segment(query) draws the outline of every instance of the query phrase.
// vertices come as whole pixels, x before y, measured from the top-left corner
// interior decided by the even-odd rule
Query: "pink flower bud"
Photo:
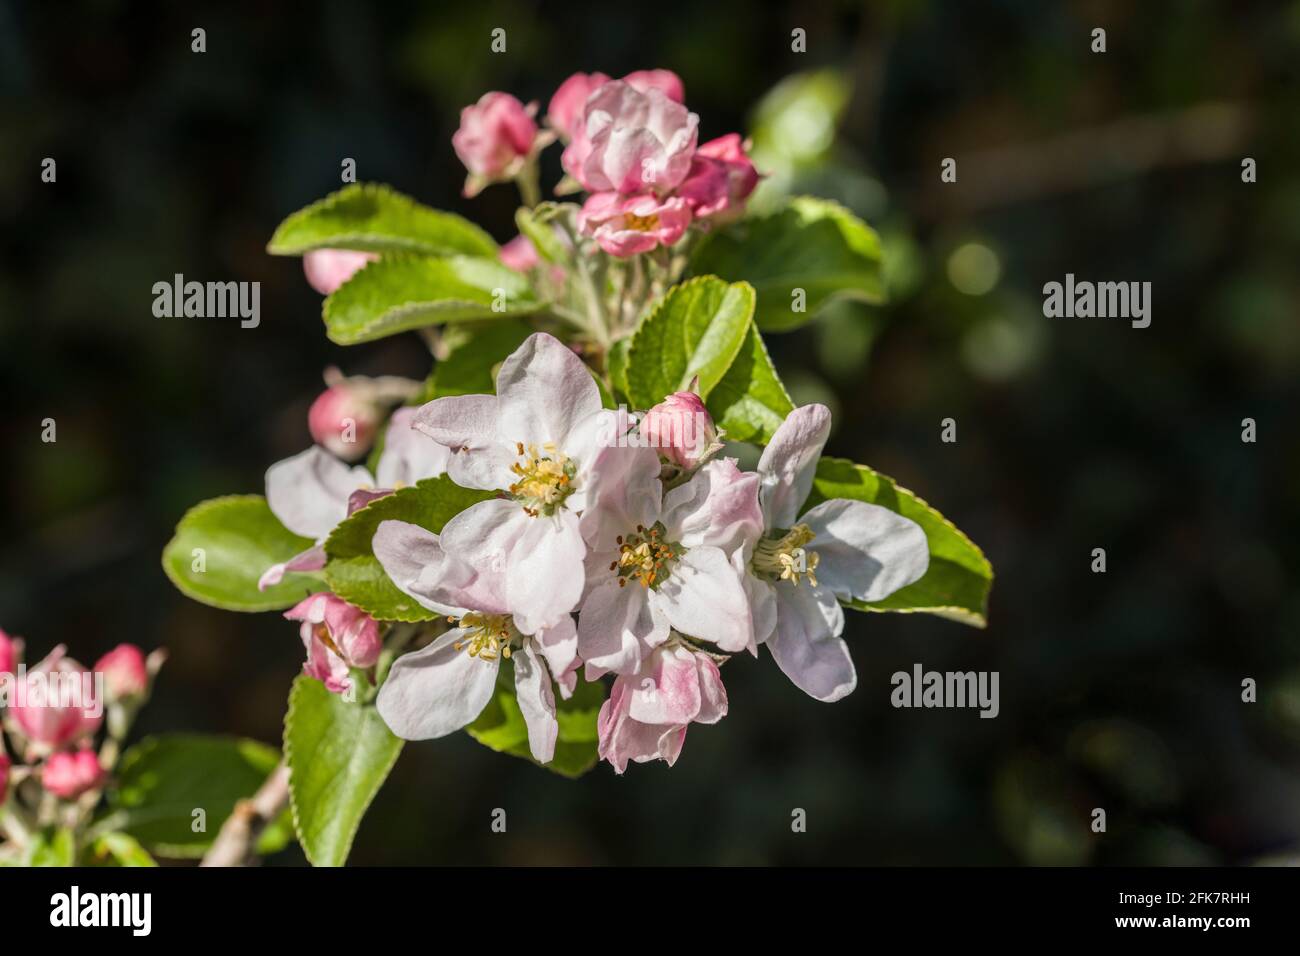
[[[354,461],[365,455],[372,445],[384,411],[373,402],[366,399],[355,386],[344,380],[331,386],[318,396],[309,409],[308,418],[309,430],[315,442],[345,461]]]
[[[305,275],[312,288],[322,295],[331,295],[357,272],[380,256],[375,253],[338,249],[320,249],[306,253],[303,258],[303,266]]]
[[[11,763],[10,759],[4,751],[2,742],[0,745],[0,806],[6,801]]]
[[[536,103],[526,107],[514,96],[501,92],[490,92],[483,95],[476,104],[462,108],[460,126],[451,139],[456,153],[469,172],[464,189],[464,196],[471,197],[487,185],[512,178],[519,170],[524,160],[532,151],[537,134],[537,127],[533,117],[536,111]]]
[[[103,701],[96,697],[96,685],[93,674],[65,655],[64,648],[58,647],[36,667],[26,672],[14,690],[8,713],[26,738],[41,749],[59,748],[91,735],[99,728],[103,718]]]
[[[375,665],[382,649],[377,622],[366,613],[330,593],[319,593],[310,596],[285,613],[287,619],[300,621],[300,635],[307,653],[304,673],[320,681],[333,693],[343,693],[351,687],[350,668],[366,669]]]
[[[639,430],[640,437],[657,450],[662,457],[682,468],[690,468],[698,464],[717,440],[717,433],[713,422],[701,398],[693,392],[684,391],[671,394],[648,411],[642,419]]]
[[[0,628],[0,674],[14,673],[19,656],[20,642],[11,638]]]
[[[59,751],[50,756],[41,771],[41,783],[47,791],[65,800],[72,800],[84,793],[101,785],[106,776],[94,751],[89,749],[83,749],[75,752]]]
[[[637,673],[618,676],[598,716],[598,754],[622,774],[629,761],[640,762],[661,759],[672,765],[680,755],[689,723],[715,723],[727,714],[727,699],[718,668],[712,659],[679,643],[658,646],[644,662]]]
[[[627,257],[652,250],[658,246],[671,246],[681,239],[691,221],[691,214],[685,200],[676,197],[660,200],[652,194],[624,197],[614,192],[600,192],[589,197],[579,212],[577,219],[579,228],[584,234],[592,236],[604,251],[616,257]]]
[[[147,692],[149,677],[144,655],[138,647],[124,642],[104,655],[94,666],[94,671],[103,674],[107,697],[111,702],[141,697]]]

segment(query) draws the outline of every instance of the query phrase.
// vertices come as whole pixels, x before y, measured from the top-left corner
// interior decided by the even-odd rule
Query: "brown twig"
[[[199,865],[206,867],[247,866],[253,854],[256,842],[267,825],[283,811],[289,800],[289,770],[282,761],[267,778],[252,798],[239,801],[222,827],[215,841]]]

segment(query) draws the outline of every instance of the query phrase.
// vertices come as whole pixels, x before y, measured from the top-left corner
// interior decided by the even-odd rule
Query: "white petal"
[[[790,528],[795,522],[800,508],[810,492],[818,459],[830,432],[831,418],[829,410],[823,405],[813,404],[794,409],[779,428],[761,455],[757,468],[762,480],[761,501],[768,528]]]
[[[575,622],[572,616],[566,615],[558,624],[552,627],[539,629],[533,636],[533,645],[543,656],[553,679],[561,689],[561,694],[566,700],[576,688],[577,670],[580,662],[577,650],[578,641]]]
[[[581,528],[584,538],[592,548],[603,551],[616,549],[616,538],[634,530],[638,524],[648,528],[658,520],[662,490],[659,478],[661,467],[657,454],[651,449],[636,447],[609,447],[600,450],[595,456],[587,481],[586,508],[581,517]]]
[[[347,514],[348,499],[354,490],[373,484],[372,475],[363,467],[350,467],[318,446],[313,446],[302,453],[273,464],[266,472],[266,497],[270,509],[285,527],[297,534],[317,540],[324,539]]]
[[[554,626],[577,607],[582,595],[585,578],[584,559],[586,550],[579,528],[578,516],[562,509],[553,517],[528,517],[523,536],[517,540],[507,558],[506,576],[507,598],[516,625],[521,633],[530,634],[541,628]]]
[[[530,750],[534,759],[542,763],[548,763],[553,759],[558,733],[555,703],[550,677],[545,665],[534,649],[532,641],[526,639],[523,644],[512,656],[515,675],[516,697],[528,730]]]
[[[634,582],[620,588],[612,577],[590,592],[580,611],[578,622],[578,641],[579,655],[586,664],[586,678],[592,680],[605,673],[631,674],[639,668],[642,658],[654,646],[662,643],[669,637],[669,625],[661,615],[657,620],[650,607],[647,590]]]
[[[489,571],[481,572],[443,549],[438,535],[416,525],[396,520],[380,522],[372,539],[372,549],[381,566],[396,586],[423,606],[442,614],[458,617],[471,610],[497,614],[506,613],[503,576]]]
[[[708,462],[686,483],[670,490],[664,497],[662,520],[667,530],[669,539],[689,547],[708,545],[719,547],[728,555],[746,543],[753,543],[763,532],[763,520],[758,498],[759,476],[755,473],[740,473],[734,458]]]
[[[717,644],[722,650],[732,652],[745,649],[751,641],[752,629],[749,618],[749,608],[741,580],[720,549],[709,547],[692,548],[675,563],[670,574],[650,596],[651,604],[660,609],[673,627],[681,633]]]
[[[429,646],[397,658],[379,693],[377,703],[379,713],[392,732],[403,739],[416,740],[438,738],[459,730],[477,718],[492,697],[499,667],[499,661],[482,660],[454,647],[455,642],[464,639],[466,632],[459,628],[449,631]]]
[[[832,593],[827,588],[809,588],[807,582],[795,585],[784,582],[776,586],[778,613],[777,629],[766,643],[778,665],[794,684],[814,698],[827,702],[839,701],[856,687],[856,673],[846,643],[838,636],[843,630],[843,611]]]
[[[444,525],[440,536],[442,548],[480,570],[506,573],[510,552],[535,520],[526,514],[518,503],[505,499],[491,499],[473,505],[455,516]]]
[[[439,398],[421,407],[413,418],[411,428],[453,451],[446,463],[446,471],[456,483],[464,487],[483,489],[504,489],[514,480],[509,468],[518,459],[514,445],[500,439],[497,432],[498,406],[496,395],[468,395]]]
[[[802,519],[816,535],[805,547],[817,553],[818,561],[815,573],[820,584],[831,589],[840,599],[854,598],[865,601],[877,601],[920,579],[928,569],[929,552],[926,534],[917,523],[881,506],[843,499],[830,499],[809,510]]]
[[[501,440],[538,444],[553,442],[560,451],[566,451],[566,439],[575,424],[598,412],[602,407],[598,389],[590,372],[580,359],[556,338],[545,333],[534,333],[503,363],[496,379],[498,406],[497,432]]]
[[[377,484],[384,489],[412,485],[423,479],[436,477],[445,473],[451,453],[447,447],[410,426],[417,410],[411,408],[400,408],[393,413],[384,440],[384,447],[376,468]]]

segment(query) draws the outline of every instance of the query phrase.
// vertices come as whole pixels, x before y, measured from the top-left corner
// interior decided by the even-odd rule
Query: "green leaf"
[[[287,530],[271,512],[263,496],[249,495],[215,498],[194,506],[183,516],[162,555],[163,570],[181,592],[202,603],[227,610],[253,612],[287,608],[323,586],[317,577],[301,574],[288,575],[284,581],[261,592],[256,588],[259,577],[270,565],[285,562],[314,543]]]
[[[868,604],[853,602],[850,606],[862,610],[930,613],[982,628],[987,624],[987,601],[993,578],[992,566],[977,546],[940,513],[910,491],[900,487],[890,478],[864,466],[842,459],[823,457],[818,464],[814,485],[806,508],[835,497],[856,500],[883,506],[918,523],[926,533],[930,552],[930,567],[921,579],[880,601]]]
[[[110,816],[114,829],[129,835],[156,855],[173,858],[197,858],[208,849],[238,800],[251,798],[281,760],[276,748],[244,738],[190,734],[174,734],[147,738],[124,753],[117,772],[118,788],[109,791]],[[265,855],[281,850],[292,836],[286,816],[268,825],[259,839],[256,852]]]
[[[547,203],[535,211],[521,206],[516,213],[516,222],[521,234],[529,239],[543,260],[553,263],[564,263],[568,261],[568,251],[550,221],[557,212],[563,210],[563,204]]]
[[[454,349],[447,358],[438,363],[433,374],[433,384],[425,401],[440,397],[473,394],[493,394],[495,390],[494,374],[497,368],[533,331],[521,321],[507,320],[475,327],[466,341]]]
[[[636,408],[648,409],[669,394],[687,389],[694,378],[699,377],[698,392],[705,399],[722,378],[742,348],[754,309],[755,291],[745,283],[730,284],[712,276],[705,276],[674,286],[640,324],[632,338],[628,351],[625,373],[629,398]]]
[[[597,717],[605,696],[605,688],[602,682],[587,682],[579,679],[573,695],[566,701],[556,697],[558,733],[555,755],[550,763],[538,765],[567,777],[576,778],[591,768],[597,760]],[[535,763],[528,744],[527,727],[516,699],[512,661],[503,661],[499,672],[495,695],[481,714],[466,730],[475,739],[494,750],[527,759]]]
[[[373,706],[353,703],[327,691],[319,681],[301,675],[293,683],[285,726],[285,753],[290,769],[290,793],[294,824],[306,857],[316,866],[343,866],[362,818],[392,768],[404,743],[390,732]]]
[[[127,867],[155,867],[159,865],[136,839],[123,832],[111,832],[96,839],[90,849],[92,865]]]
[[[497,245],[486,232],[460,216],[431,209],[385,185],[373,184],[352,184],[289,216],[278,228],[267,246],[269,253],[276,255],[299,255],[315,249],[330,248],[389,253],[407,252],[435,256],[461,254],[494,257],[498,251]]]
[[[72,867],[75,862],[75,836],[71,830],[62,827],[44,829],[35,834],[27,846],[23,860],[23,865],[29,867]]]
[[[739,354],[706,401],[706,406],[714,420],[724,431],[728,440],[766,444],[794,406],[772,363],[757,327],[751,323]]]
[[[627,377],[628,352],[631,344],[631,336],[616,340],[609,350],[607,359],[610,378],[618,397],[627,398],[629,388]]]
[[[438,323],[490,320],[533,313],[542,307],[526,277],[492,259],[466,256],[438,259],[409,256],[381,258],[365,266],[323,302],[323,315],[329,339],[347,346]]]
[[[475,503],[492,498],[496,492],[460,488],[446,475],[421,481],[371,502],[338,524],[324,543],[329,561],[325,569],[325,579],[334,594],[381,620],[412,622],[431,620],[438,616],[399,590],[386,575],[373,553],[371,543],[379,523],[385,520],[402,520],[438,533],[448,520]]]
[[[754,286],[759,299],[755,319],[762,331],[791,330],[813,319],[822,306],[836,298],[847,297],[878,304],[885,301],[879,237],[871,228],[837,203],[809,197],[796,197],[778,212],[741,221],[731,228],[710,234],[694,251],[688,272],[692,275],[714,274],[732,281],[745,280]],[[802,289],[806,297],[804,312],[793,311],[794,289]]]

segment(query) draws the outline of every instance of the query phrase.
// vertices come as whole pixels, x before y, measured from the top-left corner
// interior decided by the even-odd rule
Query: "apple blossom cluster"
[[[593,376],[573,350],[546,333],[535,333],[504,361],[497,375],[496,393],[445,397],[395,413],[375,478],[316,447],[272,467],[267,474],[267,502],[286,527],[319,542],[352,511],[403,484],[447,474],[458,486],[495,493],[454,516],[437,534],[409,521],[383,520],[373,536],[373,553],[396,588],[455,625],[424,647],[396,658],[378,694],[378,711],[396,735],[408,739],[437,738],[462,729],[478,717],[493,695],[503,660],[513,663],[514,687],[534,758],[546,764],[554,755],[558,730],[555,699],[572,695],[580,671],[587,682],[613,675],[613,687],[598,716],[599,754],[622,773],[629,761],[677,760],[690,723],[714,723],[729,707],[719,668],[731,655],[766,647],[779,667],[801,689],[820,701],[837,701],[856,686],[855,668],[843,639],[842,601],[877,601],[922,577],[930,560],[925,533],[916,523],[881,506],[834,498],[800,513],[832,422],[821,404],[796,408],[779,427],[751,473],[719,455],[705,405],[691,392],[675,393],[637,419],[603,407]],[[300,623],[308,673],[339,694],[351,688],[355,673],[371,674],[382,649],[376,620],[330,593],[311,594],[284,615]],[[319,545],[262,575],[265,582],[322,563]],[[628,441],[624,428],[644,430],[644,441]]]
[[[87,669],[68,656],[61,645],[30,669],[23,660],[24,643],[0,630],[0,714],[8,748],[0,737],[0,833],[6,840],[0,847],[8,855],[21,850],[35,827],[84,822],[105,785],[134,716],[149,696],[153,677],[163,662],[161,651],[147,657],[133,644],[121,644]],[[102,728],[104,734],[101,746],[95,750],[95,741]]]

